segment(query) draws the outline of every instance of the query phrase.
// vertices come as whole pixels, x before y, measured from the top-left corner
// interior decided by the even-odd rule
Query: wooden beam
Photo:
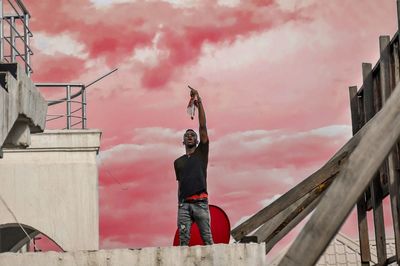
[[[379,38],[380,54],[380,70],[379,74],[380,78],[380,88],[382,102],[382,106],[385,104],[391,93],[393,87],[391,86],[390,77],[390,45],[389,47],[390,41],[390,36],[380,36]]]
[[[400,131],[400,88],[399,84],[383,108],[366,125],[370,125],[359,144],[350,156],[348,162],[331,185],[318,205],[312,216],[293,243],[279,264],[280,266],[293,265],[314,265],[318,259],[340,228],[356,202],[367,186],[395,143],[399,140]],[[382,138],[382,132],[386,133],[384,138]]]
[[[281,212],[279,213],[264,224],[252,234],[252,236],[256,236],[258,241],[256,242],[260,243],[265,242],[265,240],[279,228],[283,222],[284,221],[289,217],[291,213],[295,211],[297,207],[301,206],[303,204],[310,194],[311,193],[309,193],[304,196],[291,205]]]
[[[300,199],[283,211],[264,224],[252,235],[257,237],[259,243],[268,241],[272,238],[283,230],[287,233],[292,229],[287,230],[286,226],[294,219],[300,215],[304,217],[303,212],[307,206],[311,204],[314,200],[320,196],[330,184],[333,178],[331,178],[322,184],[313,189],[312,191]]]
[[[324,183],[317,188],[312,191],[300,206],[299,206],[286,218],[276,230],[265,239],[265,248],[267,253],[285,236],[297,225],[310,213],[312,212],[319,202],[324,192],[334,179],[334,176]]]
[[[381,164],[399,138],[400,134],[400,88],[399,83],[384,107],[365,126],[369,125],[368,129],[359,144],[349,158],[348,162],[327,191],[308,222],[302,230],[283,258],[279,265],[281,266],[290,265],[314,265],[329,243],[338,231],[361,194],[366,188]],[[385,132],[385,137],[382,139],[382,132]]]
[[[358,226],[360,245],[360,250],[361,264],[364,266],[369,266],[369,262],[371,259],[371,255],[370,251],[368,230],[367,213],[367,205],[365,193],[362,193],[357,203],[357,210]],[[360,112],[360,108],[359,99],[357,93],[357,88],[358,87],[354,86],[349,88],[350,106],[351,110],[352,126],[353,135],[357,133],[360,129],[362,124],[364,123],[364,119],[361,118]]]
[[[400,30],[400,2],[399,0],[395,1],[397,2],[397,19],[398,33]],[[398,36],[400,40],[400,33]]]
[[[255,230],[263,224],[298,200],[316,187],[337,174],[343,166],[343,163],[353,151],[360,141],[360,140],[367,130],[371,127],[371,123],[366,123],[340,150],[322,167],[317,171],[308,177],[272,203],[255,214],[247,220],[232,230],[231,234],[235,240],[239,241],[244,236]],[[370,121],[375,120],[373,117]]]
[[[232,230],[231,233],[234,239],[239,240],[249,233],[255,230],[263,224],[290,206],[318,186],[338,173],[344,161],[358,143],[359,138],[357,138],[341,149],[339,154],[337,154],[319,170],[294,187],[275,201],[266,207]]]
[[[390,153],[388,157],[388,164],[389,186],[390,201],[392,214],[393,227],[395,242],[395,248],[396,254],[394,258],[398,265],[400,265],[400,217],[399,190],[399,178],[400,178],[398,170],[399,166],[399,159],[398,157],[397,144]],[[388,49],[381,51],[381,57],[384,64],[384,71],[381,75],[381,79],[386,80],[386,79],[390,80],[389,85],[390,91],[384,95],[386,97],[382,97],[385,104],[391,93],[396,84],[400,81],[399,65],[398,50],[398,41],[393,47],[393,60],[390,56],[390,52]],[[385,45],[388,41],[387,38],[380,41],[382,42],[381,47]],[[384,89],[381,82],[381,90],[388,91]],[[393,72],[389,71],[393,68]]]
[[[378,85],[375,89],[374,98],[376,95],[378,100],[378,97],[380,101],[378,104],[375,99],[375,111],[380,110],[386,101],[389,97],[392,91],[391,81],[390,68],[390,49],[391,51],[390,42],[390,36],[386,35],[379,37],[380,56],[378,72],[379,77],[377,86]],[[389,171],[388,160],[385,160],[381,167],[379,171],[382,193],[382,199],[389,195]]]
[[[371,195],[371,199],[373,210],[374,224],[375,230],[376,249],[377,251],[378,263],[383,265],[386,260],[386,244],[384,222],[383,213],[382,198],[382,194],[379,174],[375,174],[375,176],[372,181],[370,185]],[[374,92],[373,79],[372,66],[371,64],[363,63],[362,65],[362,69],[364,81],[363,83],[364,91],[364,95],[363,99],[364,109],[365,121],[369,121],[375,114],[376,110],[374,104]]]
[[[393,92],[393,90],[396,84],[400,82],[400,76],[399,78],[400,72],[399,53],[399,41],[393,44],[393,58],[392,60],[393,66],[391,74],[392,78],[392,84],[391,88]]]
[[[351,113],[352,127],[352,132],[354,136],[361,128],[360,118],[359,101],[357,93],[357,86],[352,86],[350,87],[349,88],[349,96]]]

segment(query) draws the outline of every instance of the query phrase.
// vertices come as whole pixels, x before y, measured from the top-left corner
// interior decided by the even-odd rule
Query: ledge
[[[257,266],[260,265],[266,265],[265,254],[265,245],[252,243],[250,244],[218,244],[210,246],[178,247],[166,247],[135,249],[119,249],[109,250],[87,251],[67,252],[63,253],[57,252],[31,253],[6,253],[0,254],[0,265],[6,265],[10,266],[19,265],[28,265],[32,266],[53,265],[63,266],[72,265],[77,266],[90,265],[94,266],[99,265],[115,266],[126,265],[155,266],[163,265],[164,266],[175,266],[198,265],[204,266],[213,265],[228,265],[232,266],[247,265]]]
[[[96,129],[84,130],[78,129],[80,130],[46,130],[42,133],[31,134],[31,144],[28,148],[24,149],[3,149],[4,153],[27,152],[50,151],[55,150],[78,151],[99,151],[100,145],[101,131]]]

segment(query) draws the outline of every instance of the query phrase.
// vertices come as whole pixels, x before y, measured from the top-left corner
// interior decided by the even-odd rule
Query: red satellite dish
[[[215,244],[220,243],[225,243],[225,244],[229,243],[230,237],[230,223],[228,217],[224,211],[220,208],[214,205],[209,205],[211,225],[211,229],[213,240]],[[197,224],[193,222],[191,229],[191,237],[189,242],[189,246],[204,245],[204,243],[201,238],[199,230]],[[179,232],[177,228],[172,246],[179,246]]]

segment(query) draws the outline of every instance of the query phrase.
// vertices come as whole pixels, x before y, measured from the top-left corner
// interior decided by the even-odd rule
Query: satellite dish
[[[228,244],[230,239],[230,225],[229,218],[223,210],[217,206],[213,205],[209,205],[211,224],[211,229],[213,240],[215,244],[222,243]],[[189,246],[204,245],[204,243],[201,238],[199,230],[197,224],[193,221],[191,229],[191,237],[189,242]],[[179,246],[179,232],[177,228],[172,246]]]

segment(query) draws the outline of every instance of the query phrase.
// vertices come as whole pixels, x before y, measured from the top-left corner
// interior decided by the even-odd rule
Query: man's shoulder
[[[185,155],[183,155],[181,156],[176,159],[175,158],[174,164],[175,164],[183,159],[184,159]]]
[[[196,149],[202,149],[210,147],[209,146],[209,140],[207,140],[207,141],[203,143],[204,142],[199,142],[199,143]]]

